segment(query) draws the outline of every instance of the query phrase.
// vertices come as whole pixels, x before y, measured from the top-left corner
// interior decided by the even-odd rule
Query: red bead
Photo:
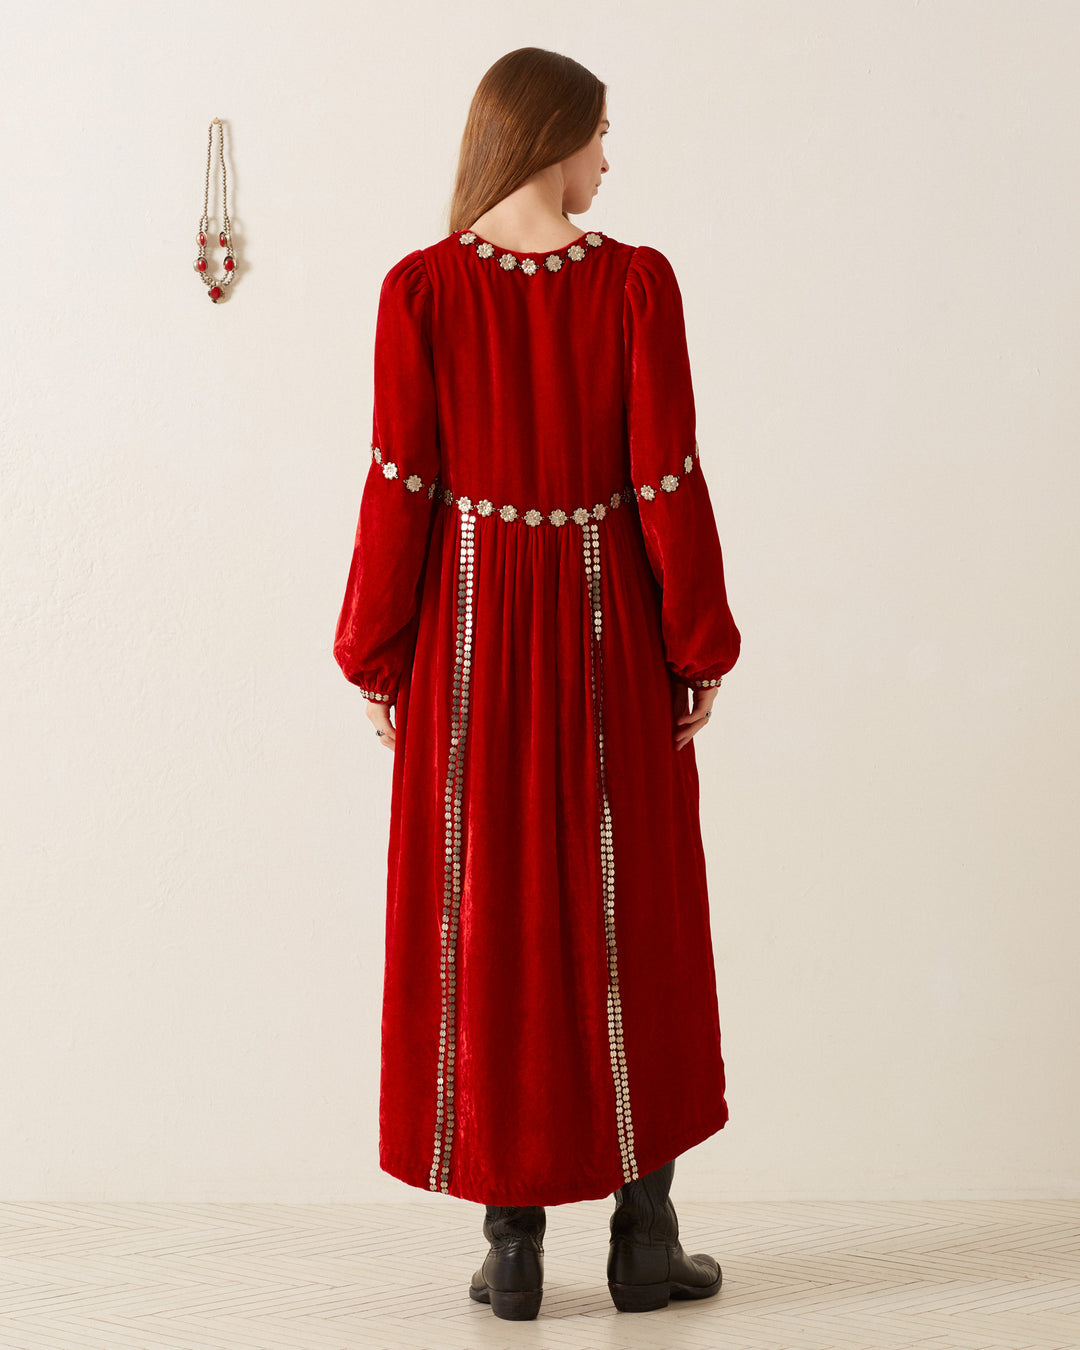
[[[197,242],[200,247],[205,246],[206,242],[206,235],[200,231],[197,236]]]
[[[222,247],[226,246],[227,241],[225,233],[222,231],[219,235],[219,241]]]
[[[201,272],[207,270],[207,260],[204,258],[199,258],[196,262],[197,269]]]
[[[232,271],[235,265],[233,257],[230,255],[224,259],[224,268],[228,271]]]
[[[216,302],[222,295],[222,290],[220,286],[215,285],[209,289],[209,295],[212,300]]]

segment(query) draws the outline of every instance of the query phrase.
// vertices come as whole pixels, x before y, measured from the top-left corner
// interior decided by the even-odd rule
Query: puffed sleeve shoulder
[[[649,563],[660,588],[663,638],[668,668],[682,684],[699,687],[716,686],[737,661],[742,641],[728,603],[722,550],[696,437],[696,412],[681,293],[672,265],[660,250],[641,245],[634,250],[626,273],[623,315],[624,339],[624,401],[631,471]]]
[[[381,285],[375,333],[371,458],[363,490],[345,594],[336,627],[332,653],[347,679],[358,686],[368,700],[393,703],[412,663],[420,593],[441,462],[431,334],[432,291],[421,249],[416,249],[390,268]]]

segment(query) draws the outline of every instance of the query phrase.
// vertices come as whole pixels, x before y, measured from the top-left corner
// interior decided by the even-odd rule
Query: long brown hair
[[[581,64],[559,53],[528,46],[503,55],[484,74],[473,97],[463,131],[455,185],[448,210],[448,234],[467,226],[539,171],[574,154],[590,141],[601,119],[607,86]]]

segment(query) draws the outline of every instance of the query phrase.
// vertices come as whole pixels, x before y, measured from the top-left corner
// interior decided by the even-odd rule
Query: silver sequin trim
[[[442,994],[434,1151],[428,1188],[448,1194],[450,1158],[454,1129],[454,1079],[456,1044],[456,950],[461,891],[462,809],[464,757],[468,720],[473,631],[474,545],[475,517],[461,516],[458,554],[457,617],[451,737],[444,799],[445,821],[444,909],[441,927],[440,975]]]
[[[591,644],[592,659],[590,673],[593,704],[600,799],[602,809],[600,839],[604,918],[608,965],[607,1012],[611,1065],[615,1089],[616,1117],[624,1184],[639,1176],[636,1162],[619,988],[615,920],[614,853],[611,814],[607,792],[604,756],[602,646],[602,617],[600,567],[601,545],[598,524],[589,521],[582,530],[584,562],[592,609]]]
[[[475,232],[468,230],[459,233],[459,244],[468,245],[475,244],[475,251],[478,256],[485,259],[497,256],[498,265],[505,271],[519,271],[531,277],[543,269],[534,257],[521,257],[507,250],[497,254],[495,246],[477,236]],[[576,241],[564,249],[547,254],[543,262],[543,268],[550,272],[558,272],[563,266],[563,251],[570,261],[578,262],[586,256],[588,250]],[[593,248],[599,247],[603,241],[602,232],[588,232],[584,237],[587,244]]]

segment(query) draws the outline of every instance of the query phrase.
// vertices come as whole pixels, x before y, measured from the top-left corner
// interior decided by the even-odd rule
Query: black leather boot
[[[543,1288],[543,1240],[546,1228],[546,1212],[542,1206],[487,1206],[482,1230],[492,1246],[482,1265],[473,1275],[469,1293],[473,1299],[490,1304],[495,1317],[511,1320],[528,1320],[536,1318],[541,1304]]]
[[[677,1216],[669,1195],[675,1160],[624,1185],[615,1192],[616,1207],[610,1219],[611,1238],[607,1265],[608,1287],[617,1310],[629,1312],[653,1310],[666,1307],[670,1298],[706,1298],[718,1292],[722,1281],[722,1269],[712,1256],[704,1254],[687,1255],[680,1242]]]

